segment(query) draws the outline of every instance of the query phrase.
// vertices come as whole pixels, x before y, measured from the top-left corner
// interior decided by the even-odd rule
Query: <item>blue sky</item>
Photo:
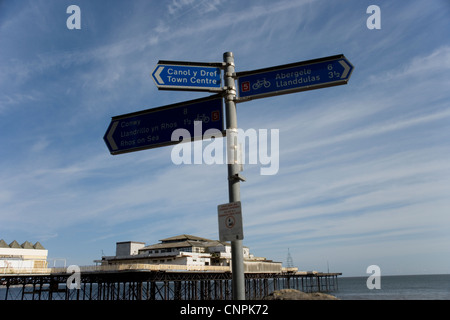
[[[176,234],[189,234],[218,239],[217,205],[228,202],[227,170],[225,165],[174,165],[171,160],[172,146],[114,156],[110,155],[102,138],[113,116],[207,96],[206,92],[158,91],[150,75],[159,60],[221,62],[224,51],[234,52],[236,71],[245,71],[340,54],[344,54],[355,67],[348,85],[255,100],[238,104],[238,126],[243,129],[279,129],[279,172],[275,175],[260,175],[260,164],[245,165],[243,175],[248,181],[241,183],[245,244],[256,255],[286,263],[288,248],[296,266],[303,270],[333,271],[349,276],[366,275],[368,265],[379,264],[382,274],[450,273],[450,267],[450,65],[450,3],[445,0],[423,1],[336,1],[315,0],[281,1],[137,1],[34,1],[1,1],[0,11],[0,240],[40,242],[49,250],[49,259],[64,258],[68,264],[90,265],[103,254],[114,255],[116,242],[131,240],[153,243]],[[81,30],[70,30],[66,28],[67,6],[77,4],[81,10]],[[381,30],[368,30],[366,7],[374,4],[381,8]]]

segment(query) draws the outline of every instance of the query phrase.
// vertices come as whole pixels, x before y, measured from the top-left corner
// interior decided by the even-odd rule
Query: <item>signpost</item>
[[[328,57],[268,68],[244,72],[240,72],[235,75],[238,79],[239,97],[238,102],[296,92],[316,89],[345,84],[348,82],[354,67],[343,55],[337,55]]]
[[[113,117],[103,139],[112,155],[171,145],[180,142],[172,140],[172,131],[181,128],[188,130],[192,140],[206,138],[203,133],[210,128],[224,131],[223,99],[225,103],[227,142],[227,153],[232,154],[237,148],[237,125],[236,102],[243,102],[261,98],[346,84],[354,68],[344,55],[339,55],[250,71],[235,73],[234,55],[230,52],[225,52],[221,63],[182,62],[178,61],[159,61],[151,75],[159,90],[179,90],[219,92],[209,97]],[[240,198],[240,181],[246,181],[240,174],[241,165],[233,162],[228,164],[228,180],[229,204],[218,205],[219,235],[221,241],[231,241],[233,300],[245,300],[245,285],[242,241],[243,237],[242,212]],[[222,87],[221,76],[222,68],[224,72],[224,87]],[[201,120],[201,129],[194,124]],[[238,91],[234,83],[237,78]],[[237,90],[240,97],[235,97]]]
[[[207,137],[204,136],[205,131],[209,129],[217,129],[224,132],[223,103],[221,95],[214,95],[206,98],[188,101],[171,105],[161,107],[113,117],[109,126],[104,136],[104,140],[111,154],[115,155],[118,154],[165,146],[178,143],[180,141],[172,141],[172,132],[180,127],[188,130],[193,140]],[[193,126],[195,121],[202,121],[201,130],[198,126]]]
[[[152,73],[152,77],[158,89],[164,90],[178,90],[201,91],[222,91],[221,84],[221,70],[222,64],[212,63],[198,63],[188,62],[166,61],[159,61]]]

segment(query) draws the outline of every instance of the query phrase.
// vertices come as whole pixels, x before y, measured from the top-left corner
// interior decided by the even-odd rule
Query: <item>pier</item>
[[[171,265],[137,265],[101,266],[81,267],[78,279],[79,283],[72,282],[80,288],[69,289],[67,282],[72,273],[67,273],[65,268],[50,268],[28,273],[25,271],[18,274],[8,273],[0,273],[0,300],[232,300],[231,272],[229,267],[191,267]],[[289,288],[307,292],[332,292],[338,289],[337,277],[342,273],[299,272],[294,268],[283,268],[282,273],[258,272],[245,272],[245,296],[247,300],[254,300],[261,299],[276,290]]]

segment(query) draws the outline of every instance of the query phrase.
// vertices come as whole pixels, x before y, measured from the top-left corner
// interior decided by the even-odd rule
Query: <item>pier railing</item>
[[[154,271],[186,271],[190,272],[194,271],[201,272],[231,272],[231,268],[228,266],[204,266],[186,265],[164,264],[160,264],[156,265],[152,264],[117,264],[113,265],[87,266],[79,266],[81,272],[111,272],[131,270]],[[244,269],[246,273],[269,273],[298,272],[298,268],[280,268],[279,264],[267,262],[244,262]],[[67,267],[55,267],[53,268],[0,268],[0,275],[5,274],[27,275],[28,274],[40,274],[45,275],[67,273]],[[300,271],[303,275],[307,272]]]

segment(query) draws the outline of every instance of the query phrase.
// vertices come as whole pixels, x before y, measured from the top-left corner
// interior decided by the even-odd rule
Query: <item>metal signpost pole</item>
[[[237,117],[235,100],[236,96],[236,91],[234,79],[235,69],[233,52],[226,52],[223,56],[226,65],[224,75],[224,83],[226,88],[225,103],[226,120],[228,155],[232,154],[236,160],[237,150]],[[245,300],[245,285],[244,274],[243,249],[242,240],[231,240],[232,258],[232,285],[233,299],[238,300]],[[228,166],[229,201],[229,203],[240,201],[240,180],[242,179],[239,175],[240,165],[234,161],[230,161],[230,157],[228,157],[229,161]]]

